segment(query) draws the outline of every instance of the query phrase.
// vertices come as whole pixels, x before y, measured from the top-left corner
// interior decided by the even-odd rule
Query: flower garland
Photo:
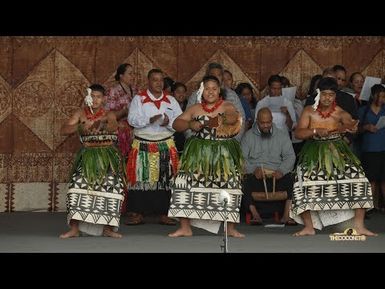
[[[213,112],[222,104],[224,100],[220,97],[218,101],[216,102],[212,108],[208,108],[207,105],[208,104],[204,101],[202,101],[201,106],[202,104],[202,109],[207,112],[209,113]]]
[[[331,110],[324,112],[321,111],[319,106],[317,109],[317,111],[320,116],[325,119],[330,117],[332,113],[336,110],[336,101],[333,101],[331,108]]]

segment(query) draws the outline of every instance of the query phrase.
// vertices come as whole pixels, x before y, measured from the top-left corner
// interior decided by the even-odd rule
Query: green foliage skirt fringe
[[[309,174],[314,169],[317,173],[324,170],[329,178],[336,178],[335,173],[341,173],[345,171],[345,165],[352,165],[362,170],[360,162],[351,150],[345,141],[341,139],[335,140],[308,140],[303,147],[299,155],[299,159],[298,164],[306,168],[306,172]]]
[[[214,176],[218,178],[222,177],[224,180],[228,180],[229,176],[239,173],[243,173],[243,157],[240,145],[235,139],[217,140],[201,139],[203,138],[192,137],[186,142],[180,163],[181,163],[180,169],[187,173],[195,173],[203,175],[206,177],[210,176]]]
[[[111,170],[114,175],[119,174],[123,180],[124,184],[126,184],[126,179],[124,159],[119,151],[116,147],[112,146],[106,147],[84,147],[79,150],[76,155],[71,175],[76,171],[80,165],[82,173],[90,186],[97,184],[102,184],[105,178],[109,172]]]

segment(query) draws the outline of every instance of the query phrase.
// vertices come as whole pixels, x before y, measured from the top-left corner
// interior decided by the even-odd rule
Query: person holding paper
[[[360,234],[370,236],[376,235],[364,226],[365,210],[373,208],[373,203],[370,183],[366,177],[359,161],[342,138],[343,133],[357,131],[358,122],[336,104],[336,94],[338,87],[335,78],[322,78],[319,83],[314,105],[305,107],[295,133],[296,138],[307,140],[300,153],[297,167],[293,193],[291,216],[295,221],[304,224],[304,228],[293,235],[297,236],[314,235],[316,229],[321,230],[323,227],[343,222],[352,219],[354,223],[353,227]]]
[[[271,75],[268,81],[269,91],[269,95],[260,100],[257,105],[255,112],[255,120],[257,117],[258,112],[261,108],[268,107],[272,113],[273,117],[273,123],[280,129],[284,129],[289,132],[296,124],[295,109],[294,111],[293,103],[282,96],[282,89],[281,76],[277,75]]]
[[[173,139],[173,135],[175,131],[172,126],[173,122],[182,112],[179,104],[173,96],[167,94],[163,89],[163,72],[159,69],[153,69],[148,72],[148,89],[140,92],[133,98],[128,115],[128,121],[130,125],[134,127],[134,138],[127,162],[128,196],[127,202],[128,206],[128,220],[125,224],[132,225],[143,224],[143,213],[155,213],[160,215],[160,223],[166,225],[176,225],[175,221],[167,217],[170,195],[170,184],[177,171],[179,159],[178,153]]]
[[[383,195],[383,202],[385,199],[385,87],[380,84],[377,84],[371,87],[371,96],[367,105],[359,109],[360,121],[360,130],[362,133],[362,143],[361,147],[363,167],[371,184],[374,198],[374,205],[376,209],[383,209],[384,205],[379,203],[379,193],[380,187]]]

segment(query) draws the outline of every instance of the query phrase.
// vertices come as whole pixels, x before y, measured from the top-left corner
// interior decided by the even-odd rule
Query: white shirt
[[[143,103],[147,96],[140,95],[136,95],[133,99],[131,103],[128,115],[128,123],[134,127],[134,135],[141,138],[149,140],[160,140],[172,136],[175,131],[172,127],[174,121],[182,112],[179,104],[173,96],[168,95],[166,96],[170,103],[162,101],[159,108],[152,102]],[[150,118],[159,114],[165,114],[169,117],[169,122],[167,126],[161,126],[164,119],[164,115],[154,123],[150,123]],[[156,98],[148,89],[147,94],[151,100],[155,101],[163,98],[164,92],[160,98]]]
[[[255,111],[255,120],[257,117],[258,111],[262,108],[267,107],[271,110],[273,117],[273,122],[277,128],[282,129],[287,131],[291,129],[289,129],[286,124],[286,118],[285,114],[280,111],[280,107],[285,106],[287,107],[290,116],[293,123],[292,128],[296,126],[297,122],[294,107],[292,102],[287,100],[285,97],[281,96],[269,97],[271,96],[267,96],[258,102]]]

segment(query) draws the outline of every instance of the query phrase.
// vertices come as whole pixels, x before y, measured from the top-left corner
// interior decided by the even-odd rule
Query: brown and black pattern
[[[8,154],[10,159],[0,171],[0,184],[12,185],[28,183],[33,193],[39,195],[36,199],[43,200],[36,207],[51,210],[57,209],[46,196],[47,192],[39,190],[37,183],[45,183],[54,188],[55,181],[61,184],[67,181],[71,166],[70,157],[65,157],[60,155],[73,155],[79,147],[79,139],[73,136],[61,136],[59,132],[60,126],[81,103],[85,93],[84,88],[94,82],[110,86],[113,82],[113,76],[119,63],[129,62],[133,65],[137,88],[145,88],[147,81],[147,72],[154,67],[160,68],[169,76],[188,85],[188,94],[196,89],[205,72],[208,63],[214,61],[221,63],[233,73],[235,83],[248,82],[257,90],[261,91],[266,87],[268,77],[272,74],[280,74],[289,78],[292,84],[298,86],[300,93],[307,91],[311,76],[320,73],[325,67],[341,63],[351,72],[359,71],[366,75],[383,78],[385,74],[385,44],[384,37],[296,36],[275,36],[269,37],[247,36],[191,36],[129,36],[68,36],[64,37],[46,36],[9,36],[0,38],[0,154]],[[7,203],[0,206],[1,210],[13,211],[9,197]],[[29,203],[20,198],[17,202],[21,208],[28,210]]]

